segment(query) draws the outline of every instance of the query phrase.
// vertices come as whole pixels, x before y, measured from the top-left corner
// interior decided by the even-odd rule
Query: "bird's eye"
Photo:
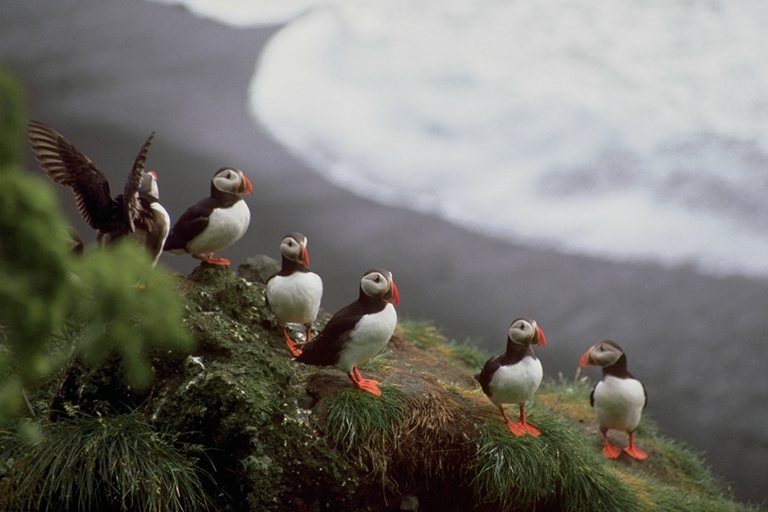
[[[374,279],[375,282],[378,283],[381,281],[381,276],[377,274]]]

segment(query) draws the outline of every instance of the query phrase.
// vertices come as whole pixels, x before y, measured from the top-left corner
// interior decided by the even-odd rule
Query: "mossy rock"
[[[157,432],[172,432],[178,446],[199,446],[206,455],[194,461],[201,473],[211,475],[201,481],[216,511],[247,511],[383,511],[405,509],[427,511],[565,510],[619,511],[684,510],[688,504],[699,510],[749,510],[731,499],[695,454],[658,434],[651,421],[638,433],[638,442],[652,453],[646,464],[628,460],[608,461],[600,456],[599,438],[587,400],[590,385],[584,381],[545,383],[529,409],[529,420],[543,431],[540,438],[512,436],[470,375],[482,356],[446,339],[429,323],[403,321],[385,351],[360,369],[365,375],[381,380],[382,398],[354,389],[344,374],[336,369],[304,366],[292,360],[264,300],[264,285],[238,277],[230,269],[201,264],[188,278],[178,277],[178,288],[186,298],[185,323],[198,342],[193,354],[160,353],[154,358],[155,384],[131,403]],[[77,373],[79,389],[99,389],[113,369]],[[69,396],[70,405],[78,406],[75,397]]]

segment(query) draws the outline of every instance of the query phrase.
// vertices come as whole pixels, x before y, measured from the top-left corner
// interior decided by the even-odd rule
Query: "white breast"
[[[158,250],[153,262],[153,266],[156,264],[162,251],[163,246],[170,230],[171,222],[169,214],[163,206],[158,202],[152,202],[151,207],[159,221],[155,224],[161,226],[162,231],[157,234],[158,238]]]
[[[295,272],[288,276],[276,276],[269,280],[266,290],[266,295],[270,308],[280,324],[294,323],[309,324],[313,322],[317,315],[321,300],[323,288],[322,280],[317,274],[310,272]]]
[[[376,355],[384,348],[391,337],[397,324],[397,314],[392,304],[387,304],[383,310],[377,313],[365,315],[358,321],[350,337],[343,348],[336,366],[344,371],[349,372],[353,366],[359,365]]]
[[[644,391],[640,382],[630,378],[623,379],[608,375],[597,384],[594,391],[594,406],[600,426],[604,428],[632,431],[636,428],[640,420],[645,401]]]
[[[523,403],[532,397],[540,385],[543,375],[542,365],[537,358],[527,356],[516,364],[500,367],[494,374],[490,383],[491,394],[490,398],[495,404],[500,405],[506,403]]]
[[[214,209],[211,213],[207,228],[187,244],[187,251],[196,254],[214,252],[221,250],[233,244],[245,234],[250,222],[250,211],[245,201],[241,200],[230,207]]]

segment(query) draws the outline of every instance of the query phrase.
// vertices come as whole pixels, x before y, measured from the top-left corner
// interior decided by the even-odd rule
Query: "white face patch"
[[[281,252],[287,259],[294,261],[299,261],[300,256],[301,252],[301,244],[292,237],[285,237],[282,241],[280,246]]]
[[[242,178],[240,173],[233,169],[222,169],[213,179],[214,187],[223,192],[237,193]]]
[[[623,351],[608,343],[602,342],[593,346],[590,350],[590,357],[594,364],[603,367],[611,366],[619,360],[623,354]]]
[[[385,293],[389,286],[388,278],[379,272],[372,272],[362,277],[361,286],[365,294],[374,297],[381,296]]]
[[[514,342],[520,344],[530,344],[530,342],[533,338],[536,329],[535,322],[533,324],[523,319],[517,319],[510,327],[508,331],[508,337]]]

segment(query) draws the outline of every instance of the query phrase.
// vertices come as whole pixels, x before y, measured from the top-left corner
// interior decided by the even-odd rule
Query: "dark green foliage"
[[[123,359],[126,368],[125,377],[133,386],[147,386],[150,376],[147,361],[151,347],[188,351],[192,345],[192,339],[181,323],[183,309],[173,281],[165,272],[153,270],[144,251],[129,241],[107,249],[90,251],[80,259],[69,254],[69,238],[48,183],[17,170],[0,173],[0,291],[0,340],[4,344],[0,353],[1,380],[0,422],[19,413],[21,409],[21,385],[30,386],[49,375],[64,362],[60,356],[73,350],[84,360],[96,364],[115,351]]]
[[[614,475],[606,470],[583,431],[546,410],[534,408],[529,419],[543,432],[540,438],[529,436],[518,437],[511,435],[502,421],[490,421],[481,429],[475,466],[475,475],[472,484],[477,500],[488,502],[501,509],[520,510],[607,511],[633,511],[638,509],[638,505],[631,491]]]
[[[35,445],[19,445],[11,456],[16,460],[11,473],[7,507],[11,510],[26,511],[68,511],[109,510],[131,512],[190,512],[208,509],[209,504],[203,489],[200,473],[191,459],[180,452],[172,445],[172,438],[155,432],[138,414],[125,416],[85,418],[50,424],[43,429],[43,440]]]
[[[0,324],[5,326],[9,346],[14,350],[25,371],[36,371],[35,376],[45,372],[37,367],[43,363],[33,358],[42,340],[54,327],[62,322],[67,312],[71,279],[67,267],[66,231],[50,188],[45,182],[14,170],[0,174],[0,282]]]
[[[167,349],[185,351],[192,349],[192,338],[181,322],[183,310],[173,279],[164,272],[153,269],[145,251],[129,240],[97,251],[92,251],[78,261],[75,267],[78,275],[78,295],[84,299],[78,311],[78,317],[84,325],[77,347],[77,353],[85,361],[95,365],[99,363],[113,351],[120,355],[126,369],[125,376],[131,386],[146,387],[150,381],[150,369],[146,362],[152,349]]]
[[[0,173],[0,284],[0,341],[3,345],[0,355],[0,366],[3,370],[0,380],[0,421],[17,414],[21,409],[21,385],[35,382],[48,374],[52,367],[45,341],[50,333],[65,320],[71,300],[72,277],[67,269],[66,232],[51,192],[44,182],[30,177],[17,170],[6,170]]]

